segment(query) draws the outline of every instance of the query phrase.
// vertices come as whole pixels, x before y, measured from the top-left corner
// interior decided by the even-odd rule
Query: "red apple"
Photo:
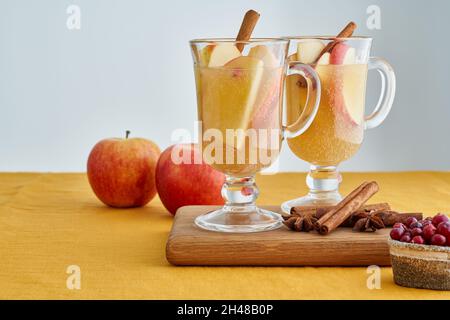
[[[154,143],[148,140],[140,138],[128,138],[129,133],[127,130],[126,139],[114,138],[106,139],[97,143],[92,150],[89,156],[87,166],[87,173],[90,185],[98,198],[104,203],[112,207],[124,208],[131,207],[138,207],[146,205],[156,194],[155,177],[156,164],[160,153],[158,146]]]
[[[158,161],[156,171],[156,185],[160,199],[168,211],[174,216],[178,208],[188,205],[222,205],[224,201],[221,195],[221,191],[225,178],[224,174],[214,169],[210,166],[203,162],[201,152],[196,144],[178,144],[170,147],[163,151]]]

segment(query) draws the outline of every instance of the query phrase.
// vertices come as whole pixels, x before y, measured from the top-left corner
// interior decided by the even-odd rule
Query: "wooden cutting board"
[[[214,210],[216,206],[188,206],[179,209],[175,217],[166,248],[166,257],[171,264],[178,265],[242,265],[265,266],[363,266],[374,265],[385,266],[390,265],[390,259],[387,241],[390,229],[383,229],[373,233],[369,232],[362,233],[354,232],[349,228],[340,228],[325,237],[314,232],[306,233],[293,232],[284,227],[277,230],[264,232],[243,234],[235,233],[221,233],[204,230],[194,225],[195,216]],[[273,206],[268,206],[264,208],[280,213],[279,207]]]

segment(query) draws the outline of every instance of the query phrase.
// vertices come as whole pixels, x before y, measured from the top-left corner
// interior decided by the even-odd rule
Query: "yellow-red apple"
[[[224,174],[214,169],[202,161],[201,151],[196,144],[178,144],[170,147],[163,151],[158,161],[156,171],[156,185],[160,199],[168,211],[174,216],[178,208],[188,205],[220,205],[224,203],[223,199],[221,195],[221,191],[225,178]]]
[[[106,139],[97,143],[92,150],[89,156],[87,166],[87,173],[89,182],[96,196],[104,203],[112,207],[124,208],[131,207],[138,207],[146,205],[156,194],[155,177],[156,164],[160,153],[158,146],[154,143],[148,140],[140,138],[128,138],[129,133],[127,130],[126,139],[114,138]]]

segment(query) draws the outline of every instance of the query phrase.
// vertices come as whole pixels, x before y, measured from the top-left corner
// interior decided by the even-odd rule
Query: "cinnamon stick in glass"
[[[238,34],[236,38],[236,41],[244,41],[236,44],[237,49],[242,52],[243,49],[245,44],[243,42],[248,41],[251,37],[253,31],[260,16],[261,15],[257,12],[253,10],[248,10],[250,11],[247,11],[244,17]]]
[[[337,38],[333,41],[329,42],[321,52],[318,57],[316,61],[317,62],[322,56],[324,54],[327,52],[330,52],[339,41],[339,38],[348,38],[352,36],[357,26],[355,22],[351,21],[345,27],[345,28],[340,31],[336,37]]]

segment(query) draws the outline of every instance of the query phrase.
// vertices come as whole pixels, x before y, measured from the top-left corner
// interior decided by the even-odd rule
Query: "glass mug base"
[[[341,201],[342,197],[338,191],[330,191],[332,192],[327,192],[309,193],[308,195],[295,199],[284,202],[281,206],[282,211],[287,214],[290,214],[292,207],[303,206],[322,206],[335,205]]]
[[[341,201],[342,197],[339,192],[338,189],[342,179],[341,175],[337,170],[336,166],[318,166],[312,165],[311,169],[306,178],[306,183],[310,190],[306,196],[284,202],[281,206],[282,211],[285,213],[290,214],[291,208],[299,206],[320,206],[335,205]]]
[[[226,207],[198,216],[195,220],[195,224],[199,227],[211,231],[237,233],[245,233],[267,231],[277,229],[282,226],[282,217],[278,214],[255,206],[247,207],[248,206],[228,208]]]

